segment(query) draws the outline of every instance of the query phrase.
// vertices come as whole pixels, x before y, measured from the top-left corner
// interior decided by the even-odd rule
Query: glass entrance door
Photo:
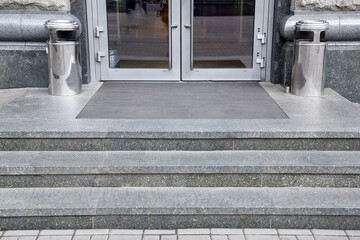
[[[261,66],[256,62],[262,57],[262,43],[257,38],[264,34],[263,23],[264,25],[264,0],[182,0],[182,7],[183,11],[182,20],[184,27],[182,31],[183,38],[182,61],[183,80],[188,81],[211,80],[215,81],[244,80],[260,80],[260,74]]]
[[[264,63],[263,58],[263,44],[266,43],[265,16],[265,0],[109,0],[97,0],[100,26],[94,34],[100,36],[100,49],[98,59],[101,63],[101,80],[142,80],[165,81],[223,81],[260,80],[261,68]]]
[[[101,46],[104,50],[101,57],[101,76],[102,80],[150,80],[157,81],[161,80],[170,81],[180,81],[180,11],[174,11],[174,9],[180,9],[180,2],[169,0],[98,0],[97,2],[100,14],[99,19],[101,23],[100,31],[104,31],[104,37],[101,36]]]

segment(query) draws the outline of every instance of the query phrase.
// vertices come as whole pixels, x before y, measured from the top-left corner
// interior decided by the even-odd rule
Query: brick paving
[[[167,230],[141,230],[119,229],[90,229],[88,230],[30,230],[8,231],[0,231],[0,240],[360,240],[360,230],[349,230],[345,231],[341,230],[291,229],[189,229]]]

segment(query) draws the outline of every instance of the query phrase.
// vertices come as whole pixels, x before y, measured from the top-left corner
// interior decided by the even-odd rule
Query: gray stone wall
[[[292,6],[294,11],[360,11],[360,0],[293,0],[293,6]]]
[[[88,27],[86,9],[86,1],[84,0],[71,0],[71,9],[70,13],[78,18],[81,23],[82,27],[81,37],[80,42],[81,40],[81,59],[82,71],[83,83],[89,83],[90,81],[89,77],[90,65],[90,61],[88,41]]]
[[[282,50],[283,46],[286,42],[286,40],[285,39],[281,37],[279,29],[281,20],[290,14],[291,1],[287,0],[275,0],[275,11],[274,18],[273,41],[272,51],[273,50],[271,61],[272,61],[271,79],[271,82],[276,84],[281,83],[282,83],[283,75],[283,71],[282,69],[284,65],[284,61],[285,61],[282,56]]]
[[[69,0],[0,0],[0,10],[22,10],[49,11],[69,11],[70,9],[70,4]]]

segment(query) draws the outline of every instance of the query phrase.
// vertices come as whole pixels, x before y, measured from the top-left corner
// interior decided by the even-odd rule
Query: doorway
[[[93,0],[93,10],[97,15],[97,22],[94,35],[97,43],[96,60],[100,74],[100,80],[151,81],[233,81],[250,80],[259,81],[266,62],[266,55],[268,8],[269,4],[264,0],[124,0]]]

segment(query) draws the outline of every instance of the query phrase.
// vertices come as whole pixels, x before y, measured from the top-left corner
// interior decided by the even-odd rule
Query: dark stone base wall
[[[326,85],[334,90],[351,101],[354,102],[360,103],[360,42],[346,43],[340,43],[331,43],[328,47],[327,55],[326,74]]]
[[[31,44],[19,43],[0,43],[0,68],[1,72],[0,77],[0,89],[26,87],[48,87],[48,72],[47,57],[44,43]]]
[[[286,42],[283,46],[281,52],[281,56],[283,60],[282,64],[281,65],[280,80],[279,78],[280,82],[279,83],[284,86],[291,86],[292,70],[293,60],[294,46],[293,42]]]
[[[71,14],[78,18],[80,21],[82,25],[81,40],[80,38],[81,46],[81,61],[82,69],[83,83],[88,83],[90,82],[89,73],[90,63],[89,59],[88,42],[88,29],[87,18],[86,1],[84,0],[71,0]]]
[[[282,51],[283,47],[286,42],[286,40],[281,37],[279,29],[280,25],[280,21],[281,22],[283,18],[290,14],[291,1],[287,0],[275,0],[274,28],[273,33],[273,44],[272,48],[273,52],[272,61],[271,82],[276,84],[281,83],[281,79],[283,79],[283,67],[285,63],[283,58],[282,55]]]

